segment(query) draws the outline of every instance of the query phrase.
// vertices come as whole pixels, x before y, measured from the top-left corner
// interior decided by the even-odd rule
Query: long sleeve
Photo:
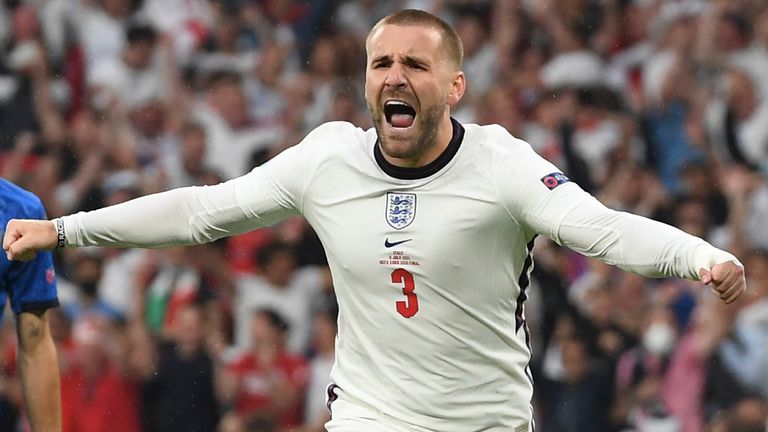
[[[734,256],[729,253],[716,248],[700,238],[690,235],[674,227],[633,214],[611,210],[603,205],[593,197],[580,190],[576,185],[570,185],[561,191],[553,191],[552,197],[530,211],[528,219],[536,229],[562,245],[585,255],[599,259],[609,264],[649,277],[659,277],[672,276],[698,280],[700,268],[709,269],[714,264],[731,260],[738,262]]]
[[[63,218],[68,246],[162,247],[206,243],[222,237],[241,233],[263,226],[267,226],[292,213],[290,207],[273,198],[266,174],[257,170],[240,178],[214,186],[207,186],[182,188],[138,198],[124,203],[89,212],[83,212]],[[238,195],[242,188],[261,191],[259,203],[252,202],[246,207]],[[258,194],[251,192],[252,197]]]
[[[245,175],[218,185],[181,188],[146,196],[113,206],[63,217],[67,246],[161,247],[206,243],[224,237],[271,225],[287,217],[301,214],[307,189],[327,149],[324,144],[338,140],[339,133],[355,133],[354,125],[338,122],[331,122],[320,126],[307,135],[302,142],[284,151],[263,165]]]
[[[512,219],[533,233],[545,235],[561,245],[629,271],[650,277],[672,276],[698,280],[700,268],[709,269],[715,264],[732,260],[739,263],[734,256],[676,228],[644,217],[609,209],[562,174],[559,169],[533,152],[529,145],[501,133],[497,139],[510,140],[509,144],[512,149],[507,157],[497,159],[494,176],[501,199]]]

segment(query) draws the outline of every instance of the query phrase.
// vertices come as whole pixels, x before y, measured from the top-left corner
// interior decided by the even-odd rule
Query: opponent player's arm
[[[17,359],[19,374],[27,417],[29,421],[32,432],[53,432],[61,430],[61,412],[59,370],[56,349],[51,334],[48,321],[48,311],[35,311],[23,312],[17,315],[17,333],[19,344]]]

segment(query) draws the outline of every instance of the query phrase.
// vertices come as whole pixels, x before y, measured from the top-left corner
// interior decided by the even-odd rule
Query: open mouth
[[[408,128],[414,124],[416,113],[415,109],[405,102],[397,100],[391,100],[384,103],[384,114],[387,122],[394,128]]]

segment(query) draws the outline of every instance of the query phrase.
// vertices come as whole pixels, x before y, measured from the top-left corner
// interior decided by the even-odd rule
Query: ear
[[[450,107],[455,106],[462,98],[465,92],[466,88],[466,81],[464,73],[460,71],[455,72],[447,98],[447,102]]]

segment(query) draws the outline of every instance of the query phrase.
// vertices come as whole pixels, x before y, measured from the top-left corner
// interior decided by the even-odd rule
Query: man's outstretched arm
[[[49,250],[63,246],[162,247],[198,244],[212,241],[225,236],[237,234],[271,224],[293,213],[290,207],[276,199],[265,172],[253,172],[240,178],[214,186],[192,187],[182,188],[142,197],[123,203],[89,212],[75,214],[52,221],[24,220],[12,220],[8,223],[2,245],[10,259],[26,261],[33,258],[38,250]]]
[[[629,213],[617,211],[608,208],[567,178],[558,168],[535,153],[528,144],[512,137],[502,129],[491,130],[495,139],[507,142],[510,151],[495,160],[494,179],[500,198],[511,218],[531,231],[549,237],[561,245],[604,262],[647,277],[678,277],[700,281],[711,286],[714,292],[726,303],[734,302],[746,289],[743,265],[730,253],[716,248],[702,239],[688,234],[677,228],[657,221]]]
[[[61,403],[59,371],[56,349],[49,328],[47,311],[21,312],[17,317],[17,333],[19,344],[17,359],[20,378],[27,416],[32,432],[56,432],[61,431]]]
[[[270,225],[301,212],[305,193],[319,165],[328,155],[326,143],[338,142],[341,133],[346,137],[359,133],[351,124],[332,122],[319,126],[307,135],[302,142],[285,150],[265,164],[245,175],[218,185],[181,188],[142,197],[123,203],[89,212],[62,217],[64,236],[64,246],[94,246],[159,248],[203,243]],[[37,251],[54,249],[62,233],[61,227],[49,222],[11,220],[8,225],[3,241],[3,248],[11,259],[30,260]]]
[[[743,265],[731,254],[715,247],[701,239],[688,234],[672,226],[633,214],[611,210],[573,185],[552,191],[551,199],[540,201],[538,208],[530,209],[529,216],[540,232],[549,236],[561,244],[583,254],[630,271],[649,277],[681,277],[699,281],[710,286],[718,297],[726,303],[732,303],[746,290],[746,284]]]

